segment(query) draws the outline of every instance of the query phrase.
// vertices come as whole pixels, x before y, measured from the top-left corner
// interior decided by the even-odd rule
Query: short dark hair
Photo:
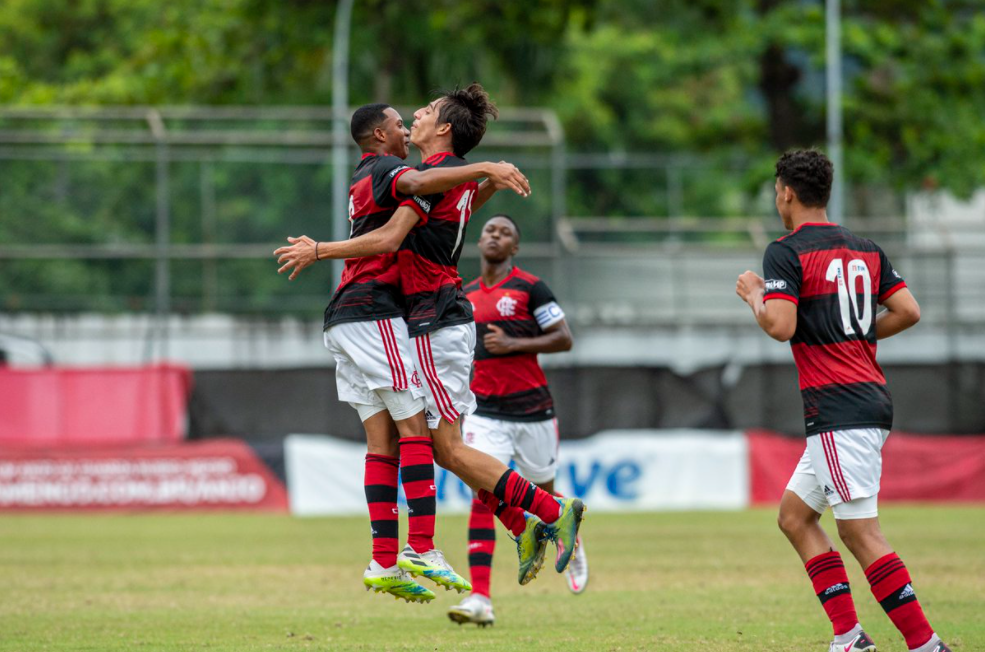
[[[826,207],[830,198],[833,178],[833,166],[830,160],[822,153],[814,149],[789,151],[783,154],[776,163],[776,177],[785,185],[792,187],[801,203],[807,207]]]
[[[375,103],[362,106],[355,111],[350,122],[350,132],[353,139],[356,143],[361,145],[364,140],[368,138],[379,125],[386,120],[385,110],[392,107],[384,103]]]
[[[457,88],[455,90],[442,93],[439,97],[441,101],[437,124],[451,123],[453,152],[456,156],[463,157],[481,141],[486,129],[487,115],[491,115],[494,119],[498,118],[499,111],[483,87],[476,81],[463,89]]]
[[[486,223],[496,218],[503,218],[507,220],[511,223],[516,234],[517,243],[519,243],[521,235],[520,227],[514,219],[510,216],[504,213],[497,213],[489,218]]]

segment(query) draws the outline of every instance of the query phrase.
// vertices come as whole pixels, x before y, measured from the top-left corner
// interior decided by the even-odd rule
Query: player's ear
[[[386,142],[386,134],[382,127],[378,127],[374,129],[373,134],[374,139],[380,142]]]
[[[452,126],[450,122],[446,122],[437,126],[435,133],[439,136],[443,136],[450,133]]]

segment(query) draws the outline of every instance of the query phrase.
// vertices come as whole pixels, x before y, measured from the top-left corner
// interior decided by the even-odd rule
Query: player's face
[[[496,263],[504,261],[516,254],[518,248],[517,235],[512,223],[504,218],[492,218],[483,227],[478,245],[481,254],[486,261]]]
[[[790,204],[787,200],[787,187],[777,178],[775,184],[775,193],[776,191],[775,204],[785,228],[789,229],[793,228],[792,220],[789,209]]]
[[[384,132],[386,139],[385,148],[387,153],[405,160],[409,154],[410,138],[410,132],[406,127],[400,114],[391,107],[385,110],[386,119],[379,128]]]
[[[414,122],[411,128],[410,135],[410,140],[414,145],[419,147],[432,141],[436,135],[437,123],[441,100],[440,99],[431,102],[426,106],[419,109],[414,113]]]

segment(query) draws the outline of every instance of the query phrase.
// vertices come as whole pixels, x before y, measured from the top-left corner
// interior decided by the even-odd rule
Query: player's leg
[[[368,450],[364,480],[364,484],[373,532],[373,558],[363,575],[366,588],[386,592],[409,601],[428,601],[434,598],[433,592],[418,584],[397,565],[398,530],[397,483],[399,467],[397,443],[398,429],[388,411],[387,405],[376,391],[381,373],[390,375],[395,385],[402,386],[398,362],[394,362],[392,376],[390,361],[381,360],[375,349],[382,346],[379,326],[375,321],[338,324],[325,332],[325,342],[336,361],[336,376],[339,398],[349,403],[358,413],[366,431]],[[387,371],[381,372],[381,361]]]
[[[371,522],[371,531],[373,539],[373,554],[372,559],[364,574],[363,580],[367,590],[389,593],[406,601],[425,602],[434,599],[434,593],[417,583],[397,566],[398,536],[397,486],[399,462],[397,455],[397,432],[394,422],[382,404],[375,405],[353,404],[361,416],[366,433],[368,449],[365,464],[364,486]]]
[[[947,649],[932,629],[914,592],[910,576],[902,560],[895,553],[883,534],[878,519],[878,496],[881,474],[881,450],[889,431],[872,428],[865,428],[819,434],[820,442],[827,452],[826,463],[834,481],[839,484],[838,501],[834,501],[833,509],[840,537],[864,569],[873,594],[904,638],[909,649],[924,652],[941,651]]]
[[[862,650],[875,651],[875,646],[860,626],[843,561],[831,540],[820,525],[820,518],[828,505],[822,483],[815,473],[811,455],[811,449],[808,445],[781,499],[778,521],[778,525],[799,555],[818,598],[832,625],[834,636],[830,649],[849,652]]]
[[[429,420],[438,463],[459,477],[477,493],[482,501],[490,504],[494,497],[509,507],[518,507],[535,514],[545,522],[550,524],[565,516],[580,523],[584,507],[581,501],[576,499],[557,500],[517,474],[500,461],[465,444],[462,438],[461,425],[462,415],[471,413],[475,407],[475,399],[469,387],[469,383],[475,338],[474,323],[444,328],[412,339],[418,369],[424,377],[428,403]]]

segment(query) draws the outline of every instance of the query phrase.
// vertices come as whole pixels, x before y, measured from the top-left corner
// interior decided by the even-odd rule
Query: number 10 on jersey
[[[861,330],[863,338],[868,332],[873,318],[871,305],[872,289],[872,281],[866,263],[860,259],[853,259],[848,264],[848,273],[846,282],[844,262],[840,257],[831,261],[826,273],[826,280],[837,284],[840,314],[845,335],[852,335],[856,332],[853,326],[851,317],[853,312]],[[858,278],[862,278],[863,292],[863,298],[860,306],[856,290]]]

